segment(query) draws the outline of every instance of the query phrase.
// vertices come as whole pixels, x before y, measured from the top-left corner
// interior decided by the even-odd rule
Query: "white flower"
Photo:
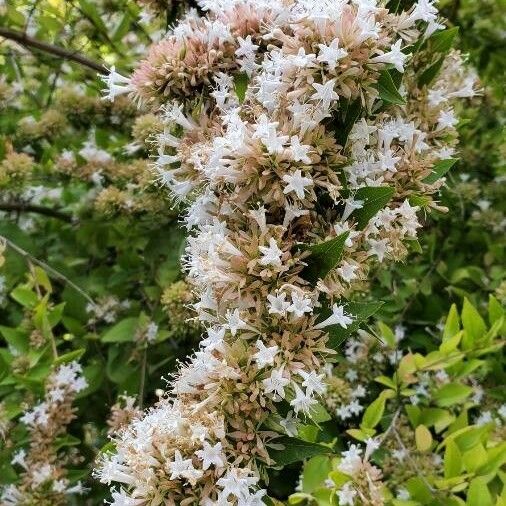
[[[227,323],[226,326],[231,332],[232,336],[236,335],[238,330],[247,328],[247,324],[240,317],[239,310],[237,308],[232,311],[228,310],[226,314]]]
[[[115,70],[114,64],[106,76],[100,76],[104,83],[106,84],[107,88],[105,91],[104,99],[109,99],[110,101],[114,101],[115,97],[119,95],[133,91],[133,87],[131,84],[130,79],[125,77],[120,74]]]
[[[246,473],[251,471],[244,469],[231,468],[233,469],[228,469],[226,475],[222,477],[216,482],[218,486],[222,488],[222,495],[225,499],[229,494],[241,499],[250,495],[249,490],[250,486],[254,486],[258,482],[258,478],[249,476]]]
[[[327,387],[323,380],[325,374],[321,374],[319,375],[314,371],[307,372],[303,370],[299,370],[297,373],[304,379],[302,386],[306,387],[306,391],[307,395],[318,394],[316,395],[321,395],[325,392]]]
[[[366,448],[364,458],[367,459],[379,448],[381,444],[381,440],[378,438],[369,438],[365,440],[366,446]]]
[[[202,340],[200,344],[202,348],[204,348],[209,351],[213,351],[213,350],[222,348],[224,338],[226,330],[224,327],[217,329],[209,328],[207,329],[208,337]]]
[[[282,265],[281,258],[283,254],[282,250],[278,246],[276,241],[274,238],[270,238],[269,243],[269,247],[259,246],[259,250],[263,255],[259,262],[263,266],[271,265],[279,267]]]
[[[456,117],[453,108],[448,110],[441,110],[438,119],[438,123],[437,128],[439,129],[452,128],[459,123]]]
[[[180,451],[176,449],[174,457],[174,461],[166,463],[171,474],[169,479],[173,480],[181,477],[187,479],[190,484],[194,485],[199,478],[203,476],[203,471],[194,468],[192,461],[192,459],[183,459]]]
[[[284,388],[290,383],[289,379],[283,376],[284,368],[282,367],[279,369],[273,369],[269,378],[267,378],[262,381],[264,388],[265,394],[273,393],[279,398],[285,399],[285,393]]]
[[[249,35],[244,39],[238,36],[239,48],[235,52],[236,56],[240,57],[244,57],[248,58],[255,55],[256,52],[259,47],[258,45],[253,44],[251,35]]]
[[[293,416],[293,411],[289,411],[287,414],[286,418],[280,420],[280,425],[284,428],[287,435],[291,437],[293,437],[297,436],[298,432],[297,427],[297,418]]]
[[[146,330],[146,340],[150,343],[154,342],[156,339],[158,331],[158,325],[154,322],[150,322]]]
[[[346,329],[353,321],[353,317],[351,317],[344,312],[344,306],[341,306],[336,303],[332,305],[332,314],[326,319],[313,327],[316,329],[321,329],[331,325],[339,325]]]
[[[322,102],[324,108],[327,110],[332,102],[339,99],[339,96],[334,90],[336,79],[331,79],[323,84],[315,83],[311,84],[316,91],[310,98],[315,101]]]
[[[390,52],[385,53],[381,55],[375,57],[370,60],[373,63],[378,63],[393,64],[396,69],[400,72],[404,72],[404,64],[406,59],[408,55],[403,53],[400,48],[402,41],[400,38],[391,48]]]
[[[355,498],[357,494],[356,490],[353,489],[351,483],[345,483],[341,489],[337,493],[339,500],[339,506],[354,506],[355,502]]]
[[[222,444],[219,442],[212,446],[205,440],[203,443],[203,449],[195,452],[195,453],[200,460],[202,460],[202,468],[206,471],[212,464],[217,468],[222,468],[224,465],[224,456],[222,450]]]
[[[312,303],[311,299],[305,297],[303,293],[301,293],[294,291],[291,295],[292,301],[291,305],[287,309],[288,312],[293,313],[297,317],[302,317],[306,312],[308,313],[312,312],[313,308],[312,307]]]
[[[348,52],[344,49],[339,47],[339,41],[336,37],[328,46],[324,44],[318,44],[319,50],[320,48],[320,53],[317,59],[319,61],[327,64],[327,65],[331,71],[335,70],[337,63],[337,61],[347,56]]]
[[[317,402],[310,394],[305,392],[294,382],[295,398],[289,403],[294,409],[295,413],[303,412],[303,413],[307,414],[310,412],[311,406],[315,405]]]
[[[257,340],[256,345],[259,351],[253,355],[253,358],[256,363],[258,368],[260,369],[268,365],[272,365],[277,354],[280,348],[276,345],[270,347],[266,347],[262,341]]]
[[[349,282],[356,278],[357,276],[355,273],[358,268],[358,266],[350,263],[346,261],[343,261],[342,265],[338,268],[336,270],[337,272],[344,281]]]
[[[342,452],[341,454],[343,458],[342,459],[338,466],[338,469],[345,474],[352,477],[357,474],[360,470],[362,466],[362,457],[361,459],[362,449],[355,444],[351,444],[348,450]]]
[[[308,54],[306,55],[304,47],[300,47],[298,51],[297,55],[289,55],[290,62],[294,65],[299,68],[304,68],[308,67],[313,66],[313,62],[316,55],[314,54]]]
[[[388,244],[389,240],[387,238],[379,240],[375,240],[370,238],[368,242],[370,246],[370,250],[369,251],[371,255],[376,255],[379,261],[382,262],[384,258],[386,253],[390,252],[390,248]]]
[[[306,164],[311,163],[311,159],[308,157],[308,153],[312,147],[309,145],[305,145],[301,144],[298,135],[291,136],[290,150],[291,156],[293,160],[297,162],[301,161]]]
[[[267,305],[269,314],[278,314],[282,316],[286,315],[287,310],[290,306],[290,302],[286,301],[286,292],[281,292],[276,295],[271,294],[267,295],[268,304]]]
[[[304,199],[304,194],[305,188],[313,185],[313,181],[311,178],[302,176],[301,170],[297,170],[291,175],[285,174],[282,179],[287,184],[283,190],[283,194],[287,194],[293,191],[299,199]]]
[[[353,247],[353,241],[356,237],[360,235],[360,232],[355,231],[350,229],[350,226],[348,222],[343,222],[339,223],[336,223],[333,228],[338,236],[348,231],[348,236],[345,242],[346,247]]]
[[[354,197],[350,197],[345,200],[344,199],[345,204],[345,208],[341,217],[341,222],[345,222],[347,219],[354,211],[362,208],[364,204],[364,200],[355,200]]]

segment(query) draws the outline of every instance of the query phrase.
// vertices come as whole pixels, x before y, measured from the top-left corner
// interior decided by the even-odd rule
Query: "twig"
[[[141,369],[141,373],[139,389],[139,399],[138,403],[141,410],[143,409],[143,401],[144,395],[145,383],[147,364],[147,346],[144,346],[142,360]]]
[[[20,31],[18,31],[0,27],[0,36],[14,41],[30,49],[35,49],[72,61],[97,72],[101,74],[106,74],[109,72],[104,65],[100,64],[77,52],[73,51],[51,44],[36,39]]]
[[[396,429],[394,427],[392,430],[395,437],[402,450],[404,451],[412,467],[420,478],[424,483],[430,491],[431,493],[435,494],[436,490],[432,487],[425,477],[412,457],[409,451],[405,446],[403,442]]]
[[[24,258],[28,260],[37,265],[46,271],[51,275],[56,278],[62,281],[72,288],[85,298],[88,302],[94,306],[96,305],[92,298],[82,289],[64,275],[50,266],[44,262],[39,260],[32,255],[28,252],[17,245],[4,236],[0,234],[0,241],[4,241],[9,247],[15,251]]]
[[[35,213],[55,218],[70,223],[75,223],[75,219],[70,215],[56,209],[43,206],[39,205],[35,205],[27,203],[18,202],[14,203],[0,203],[0,211],[11,212],[22,212]]]

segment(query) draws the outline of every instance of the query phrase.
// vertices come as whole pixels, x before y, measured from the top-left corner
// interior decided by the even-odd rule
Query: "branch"
[[[9,247],[28,261],[39,266],[50,275],[59,280],[65,283],[85,298],[91,305],[96,306],[96,305],[92,298],[82,289],[64,275],[44,262],[38,259],[4,236],[0,235],[0,241],[2,241]]]
[[[97,72],[101,74],[107,74],[108,72],[105,66],[88,58],[80,53],[47,43],[34,38],[22,32],[0,27],[0,36],[17,42],[22,45],[30,49],[35,49],[72,61]]]
[[[0,203],[0,211],[11,212],[24,212],[35,213],[58,219],[64,221],[68,223],[74,223],[74,218],[70,215],[55,209],[43,206],[38,205],[34,205],[26,203]]]

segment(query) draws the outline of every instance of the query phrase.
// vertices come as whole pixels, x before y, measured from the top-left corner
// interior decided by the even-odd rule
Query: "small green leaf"
[[[107,331],[102,335],[101,341],[106,343],[123,342],[133,341],[133,340],[138,323],[138,318],[134,317],[130,317],[122,320]]]
[[[395,83],[392,77],[390,70],[384,69],[380,74],[378,81],[378,87],[379,97],[385,102],[391,104],[401,105],[405,105],[406,103],[405,99],[401,96]]]
[[[79,348],[81,349],[75,350],[60,356],[54,361],[54,365],[58,365],[71,362],[75,360],[77,360],[84,354],[86,350],[83,348]]]
[[[384,412],[386,400],[385,395],[381,395],[371,403],[366,410],[363,416],[361,427],[366,428],[373,428],[380,422]]]
[[[394,193],[394,188],[385,186],[378,187],[367,187],[359,188],[355,194],[353,199],[364,201],[363,206],[359,209],[357,209],[350,215],[357,219],[358,229],[362,230],[368,224],[369,220],[375,216],[377,212],[385,207],[391,199]]]
[[[463,326],[467,336],[471,342],[475,342],[482,338],[486,332],[487,329],[484,320],[476,309],[469,301],[466,297],[465,297],[462,312],[462,320]]]
[[[310,257],[306,260],[307,266],[303,271],[302,276],[308,281],[312,283],[317,283],[318,279],[322,279],[337,265],[341,258],[345,242],[348,236],[348,231],[328,241],[305,248],[311,253]]]
[[[434,399],[439,407],[446,407],[454,405],[459,403],[465,400],[473,391],[472,387],[458,383],[448,383],[435,392]]]
[[[37,295],[31,290],[21,286],[17,286],[10,294],[13,299],[24,307],[33,308],[37,305],[38,301]]]
[[[421,424],[416,427],[415,432],[415,440],[417,449],[421,452],[425,452],[431,449],[433,439],[431,433],[425,425]]]
[[[272,448],[269,452],[270,457],[275,461],[277,465],[285,465],[300,461],[319,455],[332,453],[330,448],[316,443],[312,443],[289,437],[282,437],[275,440],[276,449]]]
[[[451,338],[455,335],[460,331],[460,321],[458,312],[456,304],[452,304],[446,320],[445,325],[443,332],[443,342]]]
[[[438,53],[446,53],[453,47],[454,41],[459,31],[459,27],[454,27],[449,29],[448,29],[434,33],[429,39],[428,41],[430,44],[430,51]]]
[[[492,295],[489,296],[488,312],[488,316],[490,325],[492,325],[502,317],[505,315],[504,309],[497,299]]]
[[[456,443],[452,440],[448,440],[446,446],[444,458],[444,478],[450,478],[458,476],[462,470],[462,456],[460,451]]]
[[[239,73],[234,75],[234,89],[239,101],[239,103],[243,103],[245,98],[249,82],[248,74],[244,73]]]
[[[427,68],[421,75],[418,81],[418,85],[421,87],[430,85],[434,79],[439,73],[443,64],[445,58],[441,56],[441,58]]]
[[[451,159],[441,160],[434,165],[432,169],[432,173],[423,180],[424,183],[429,184],[433,184],[446,174],[455,164],[459,159],[449,158]]]

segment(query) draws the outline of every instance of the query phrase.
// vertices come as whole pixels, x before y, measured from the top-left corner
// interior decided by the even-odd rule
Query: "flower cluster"
[[[29,445],[27,448],[19,448],[12,458],[12,465],[22,469],[19,483],[4,487],[1,494],[1,503],[7,505],[29,504],[54,505],[66,504],[68,495],[82,493],[84,489],[80,483],[71,484],[66,474],[68,464],[80,462],[78,456],[61,451],[56,443],[65,436],[66,428],[75,417],[75,410],[72,405],[76,395],[87,387],[86,379],[82,375],[82,368],[76,361],[60,366],[51,374],[46,383],[44,399],[30,409],[25,411],[20,419],[27,428]]]
[[[154,45],[131,79],[110,72],[107,97],[128,93],[137,101],[152,106],[165,126],[156,137],[157,157],[153,167],[161,184],[169,188],[175,200],[187,203],[185,222],[189,235],[184,264],[196,298],[193,308],[207,332],[197,351],[172,379],[166,400],[114,436],[118,453],[104,456],[97,474],[103,483],[119,482],[122,488],[113,489],[113,504],[236,504],[242,506],[262,503],[261,468],[272,463],[268,449],[276,434],[266,428],[266,421],[282,402],[299,418],[310,419],[326,387],[324,365],[329,355],[329,329],[347,330],[357,318],[344,301],[369,278],[369,271],[385,261],[402,259],[407,253],[406,241],[417,237],[419,202],[436,207],[431,198],[444,182],[433,178],[435,164],[452,156],[456,139],[455,108],[459,98],[474,96],[474,76],[465,72],[459,53],[450,52],[431,84],[419,85],[420,74],[428,58],[422,42],[442,27],[432,1],[422,0],[407,12],[394,13],[375,0],[201,1],[206,17],[190,12],[165,39]]]

